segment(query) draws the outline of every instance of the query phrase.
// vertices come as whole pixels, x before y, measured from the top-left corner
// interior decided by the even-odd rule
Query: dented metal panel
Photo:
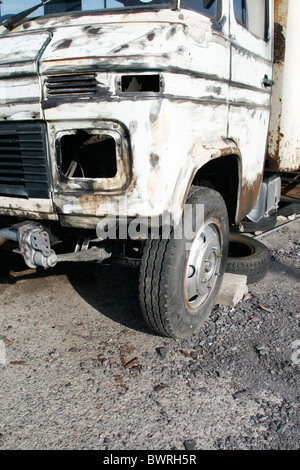
[[[275,84],[273,88],[272,108],[268,149],[268,158],[267,165],[268,169],[275,171],[294,171],[300,169],[300,121],[299,114],[300,98],[299,91],[300,85],[299,52],[300,32],[299,28],[300,4],[298,0],[275,0],[275,7],[274,11],[275,17],[274,65],[274,76]]]
[[[31,75],[37,76],[37,67],[40,56],[50,40],[52,36],[46,30],[35,33],[31,32],[18,34],[14,34],[12,39],[10,34],[3,35],[0,39],[0,77],[26,76]]]

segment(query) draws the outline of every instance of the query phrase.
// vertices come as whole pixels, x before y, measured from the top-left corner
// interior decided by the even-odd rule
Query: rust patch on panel
[[[39,212],[33,209],[32,211],[21,209],[4,208],[0,208],[0,212],[1,216],[18,217],[39,220],[44,220],[42,219],[51,220],[58,220],[58,218],[57,214],[51,213]]]
[[[280,146],[281,140],[285,137],[283,136],[285,135],[280,132],[280,123],[277,129],[276,136],[277,136],[275,145],[275,149],[273,153],[268,154],[266,160],[266,169],[270,171],[279,171],[281,170],[280,163]],[[279,124],[281,120],[281,115],[279,115],[278,117]],[[273,142],[271,135],[270,138],[270,144],[274,143]]]
[[[147,38],[150,42],[151,41],[154,39],[155,35],[153,32],[151,34],[150,32],[147,36]]]
[[[281,200],[287,201],[290,202],[295,202],[293,201],[299,202],[300,200],[300,171],[296,171],[298,172],[286,173],[283,178],[282,176],[281,196]]]
[[[158,164],[159,160],[159,156],[153,153],[151,153],[150,158],[150,162],[153,168]]]
[[[73,41],[70,39],[66,40],[65,40],[58,45],[56,49],[66,49],[70,47]]]
[[[274,63],[282,63],[284,62],[285,52],[286,43],[285,41],[285,37],[283,33],[283,26],[279,23],[275,23],[274,28]]]
[[[84,195],[80,197],[79,202],[82,209],[82,213],[86,215],[96,215],[98,210],[101,206],[103,200],[103,196],[95,194],[96,195]]]
[[[99,35],[97,34],[101,33],[102,28],[100,27],[94,27],[88,26],[82,29],[85,31],[86,29],[87,34],[92,35]]]
[[[288,4],[289,0],[274,0],[274,15],[275,21],[282,23],[280,24],[285,24],[286,22],[286,13],[288,10]]]
[[[262,179],[262,175],[259,175],[257,179],[254,183],[250,185],[246,183],[242,186],[239,201],[238,210],[236,216],[236,222],[238,222],[244,218],[253,208],[255,206],[261,185]]]

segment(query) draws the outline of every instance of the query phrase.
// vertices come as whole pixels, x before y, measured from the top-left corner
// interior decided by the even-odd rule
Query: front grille
[[[48,96],[63,95],[72,95],[93,94],[97,92],[97,82],[95,74],[79,74],[77,75],[66,75],[52,76],[47,78],[45,83]]]
[[[13,123],[0,123],[0,195],[33,198],[48,198],[50,185],[47,160],[46,139],[46,128],[44,123],[40,122],[28,123],[15,122]]]

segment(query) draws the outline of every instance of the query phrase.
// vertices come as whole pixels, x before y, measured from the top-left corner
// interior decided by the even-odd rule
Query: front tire
[[[187,203],[192,210],[188,212],[187,216],[182,218],[182,237],[177,237],[174,229],[168,238],[150,239],[146,241],[142,258],[140,274],[140,302],[143,315],[147,324],[160,335],[178,339],[189,336],[201,327],[209,315],[213,307],[220,288],[225,268],[228,248],[229,232],[227,210],[223,199],[220,194],[210,188],[192,187]],[[201,224],[196,226],[196,205],[203,205],[203,219]],[[192,229],[192,233],[187,237],[185,228],[189,225]]]

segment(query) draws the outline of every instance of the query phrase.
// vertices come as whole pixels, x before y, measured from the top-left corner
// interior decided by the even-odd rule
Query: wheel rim
[[[216,224],[212,223],[207,223],[196,235],[192,243],[186,267],[184,286],[184,290],[185,300],[189,309],[196,310],[205,302],[212,292],[217,281],[221,262],[221,241],[220,232]]]

